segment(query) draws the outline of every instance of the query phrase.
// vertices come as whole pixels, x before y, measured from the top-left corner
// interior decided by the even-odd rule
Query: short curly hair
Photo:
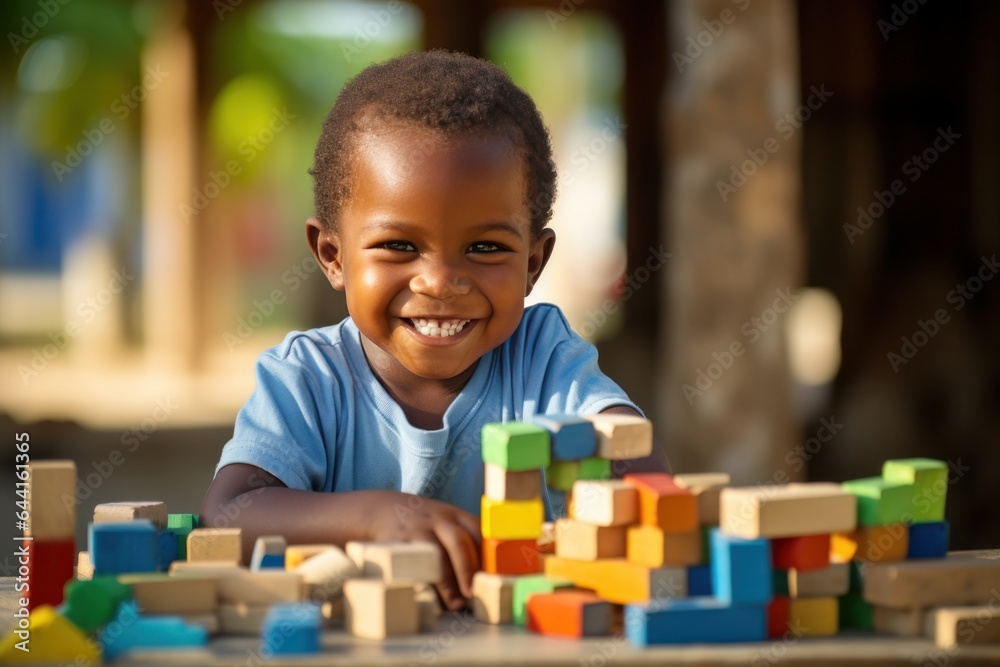
[[[446,135],[485,133],[508,138],[526,159],[526,195],[532,233],[536,238],[551,217],[556,188],[556,172],[549,135],[538,110],[530,96],[515,84],[500,66],[462,53],[434,50],[410,53],[368,67],[345,84],[323,124],[309,173],[313,176],[316,216],[327,229],[336,230],[340,213],[351,192],[351,164],[359,135],[382,125],[391,125],[400,121],[413,122]]]

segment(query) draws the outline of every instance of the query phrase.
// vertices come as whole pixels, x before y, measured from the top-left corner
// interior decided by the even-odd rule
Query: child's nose
[[[468,294],[471,288],[471,280],[450,263],[441,261],[426,262],[421,269],[410,281],[410,287],[413,292],[441,299]]]

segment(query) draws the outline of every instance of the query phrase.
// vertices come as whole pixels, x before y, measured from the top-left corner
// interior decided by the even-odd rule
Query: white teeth
[[[446,337],[460,333],[471,320],[446,320],[415,318],[410,319],[418,331],[422,334],[429,337]]]

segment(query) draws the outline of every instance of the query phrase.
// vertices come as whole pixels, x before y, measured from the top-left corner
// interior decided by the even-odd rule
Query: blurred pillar
[[[800,280],[804,250],[799,218],[801,129],[793,119],[800,102],[796,13],[793,0],[752,3],[748,0],[678,0],[670,5],[668,55],[670,78],[663,116],[670,168],[665,183],[665,237],[672,252],[663,299],[667,314],[665,354],[660,360],[660,415],[668,436],[664,445],[674,471],[728,470],[738,483],[786,481],[785,455],[800,442],[793,409],[783,324],[785,308]]]

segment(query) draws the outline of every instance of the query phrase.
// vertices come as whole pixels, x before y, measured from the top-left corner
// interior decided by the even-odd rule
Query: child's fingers
[[[456,512],[456,521],[469,535],[472,539],[477,550],[481,544],[481,538],[480,519],[466,512],[460,510]]]
[[[435,533],[446,552],[455,578],[463,596],[467,598],[472,598],[472,579],[475,572],[478,568],[478,560],[476,544],[465,528],[455,523],[441,523],[436,526]]]
[[[441,597],[443,602],[448,609],[455,610],[461,609],[464,604],[464,597],[461,592],[459,584],[456,578],[451,556],[448,550],[438,537],[437,542],[443,553],[443,557],[441,560],[441,580],[435,584]]]

